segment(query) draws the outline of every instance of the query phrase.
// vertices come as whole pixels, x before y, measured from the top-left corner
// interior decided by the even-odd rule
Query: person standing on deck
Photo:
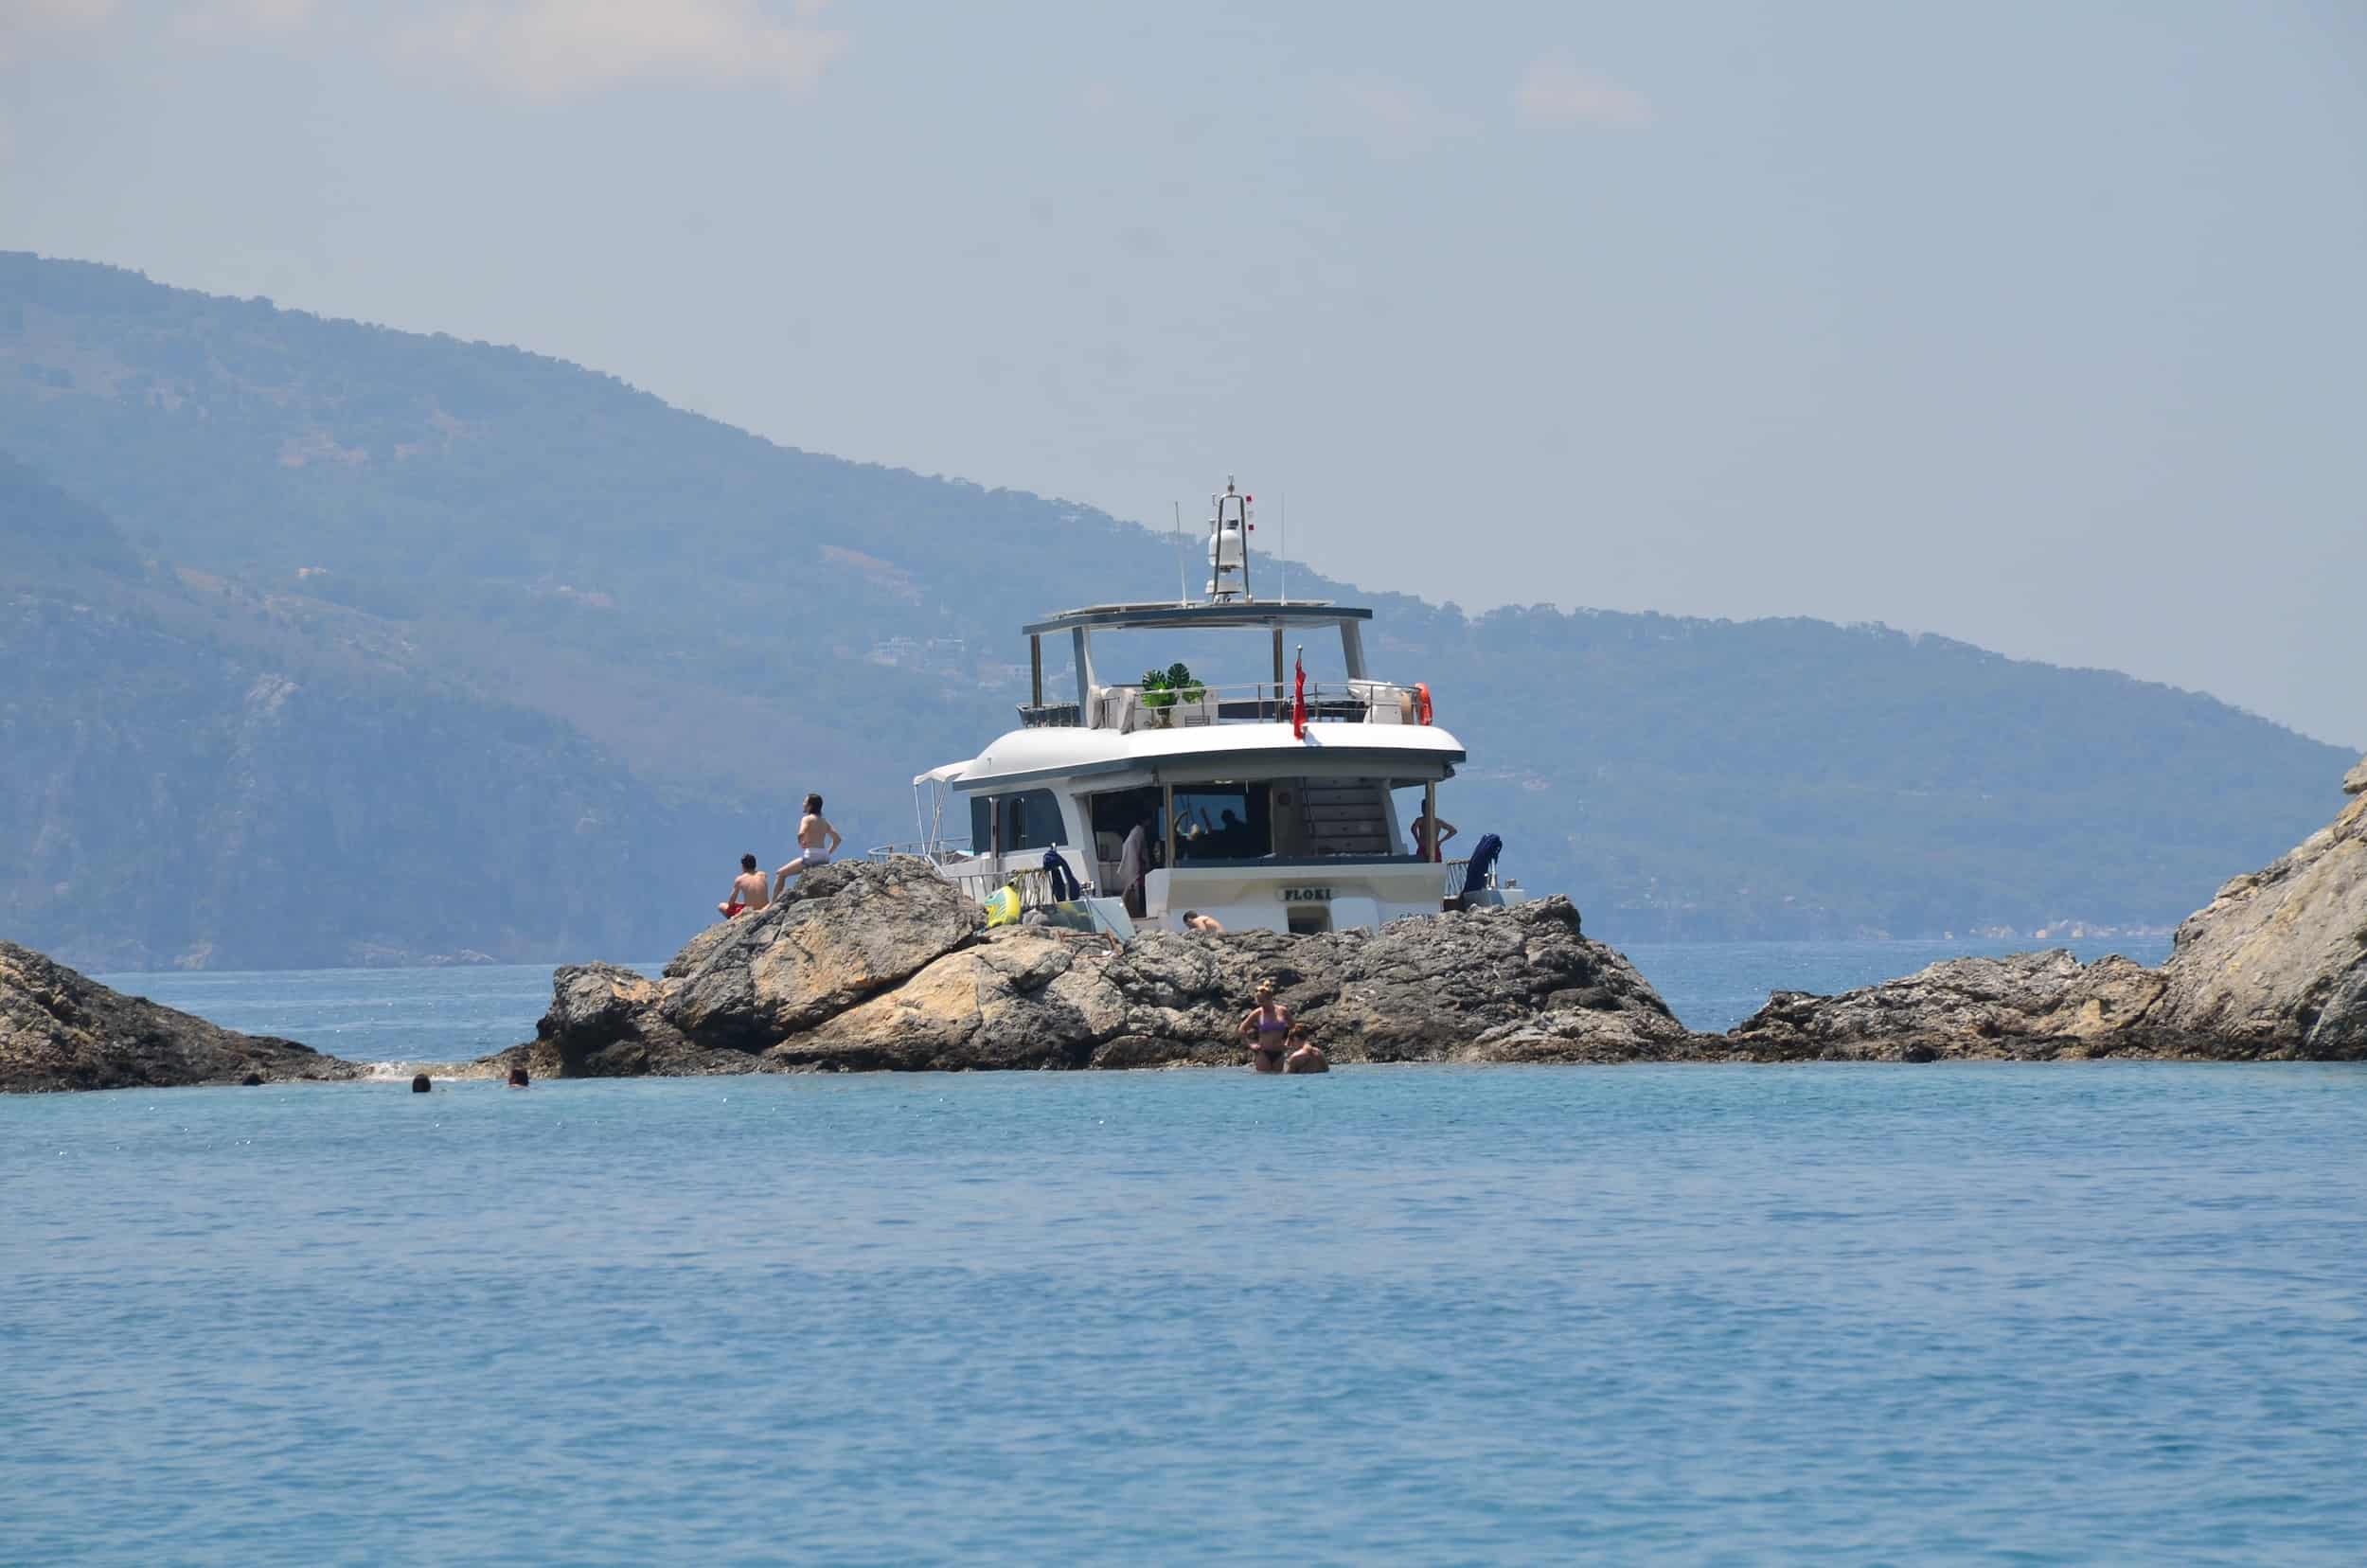
[[[1411,826],[1417,859],[1434,863],[1443,861],[1443,844],[1458,834],[1457,827],[1432,814],[1416,816]]]
[[[805,798],[804,811],[797,831],[797,842],[801,849],[800,856],[777,869],[772,896],[777,900],[783,893],[791,877],[828,864],[843,842],[843,836],[823,816],[823,796],[812,793]]]
[[[1130,917],[1138,919],[1147,918],[1146,882],[1148,866],[1148,819],[1138,819],[1126,836],[1121,850],[1118,879],[1125,907]]]

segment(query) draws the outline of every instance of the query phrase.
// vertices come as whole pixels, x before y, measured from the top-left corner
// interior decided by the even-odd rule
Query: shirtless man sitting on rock
[[[756,857],[751,853],[741,856],[741,874],[734,881],[729,898],[718,905],[719,914],[727,919],[734,918],[746,912],[765,910],[770,900],[767,880],[758,870]]]

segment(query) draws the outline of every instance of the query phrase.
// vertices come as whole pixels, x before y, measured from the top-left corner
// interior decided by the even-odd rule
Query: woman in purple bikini
[[[1237,1031],[1251,1054],[1251,1067],[1257,1073],[1280,1073],[1283,1069],[1284,1047],[1292,1020],[1290,1008],[1274,1001],[1274,983],[1265,978],[1255,988],[1256,1007],[1243,1018]]]

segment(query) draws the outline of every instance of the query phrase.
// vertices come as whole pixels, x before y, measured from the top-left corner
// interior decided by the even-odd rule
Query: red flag
[[[1295,739],[1305,739],[1308,712],[1306,694],[1306,680],[1302,654],[1294,659],[1295,681],[1291,721]]]

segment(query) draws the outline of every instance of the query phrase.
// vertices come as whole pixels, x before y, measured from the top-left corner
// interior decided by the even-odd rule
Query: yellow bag
[[[1018,922],[1022,912],[1021,899],[1017,888],[1005,885],[985,900],[987,918],[986,924],[990,929]]]

